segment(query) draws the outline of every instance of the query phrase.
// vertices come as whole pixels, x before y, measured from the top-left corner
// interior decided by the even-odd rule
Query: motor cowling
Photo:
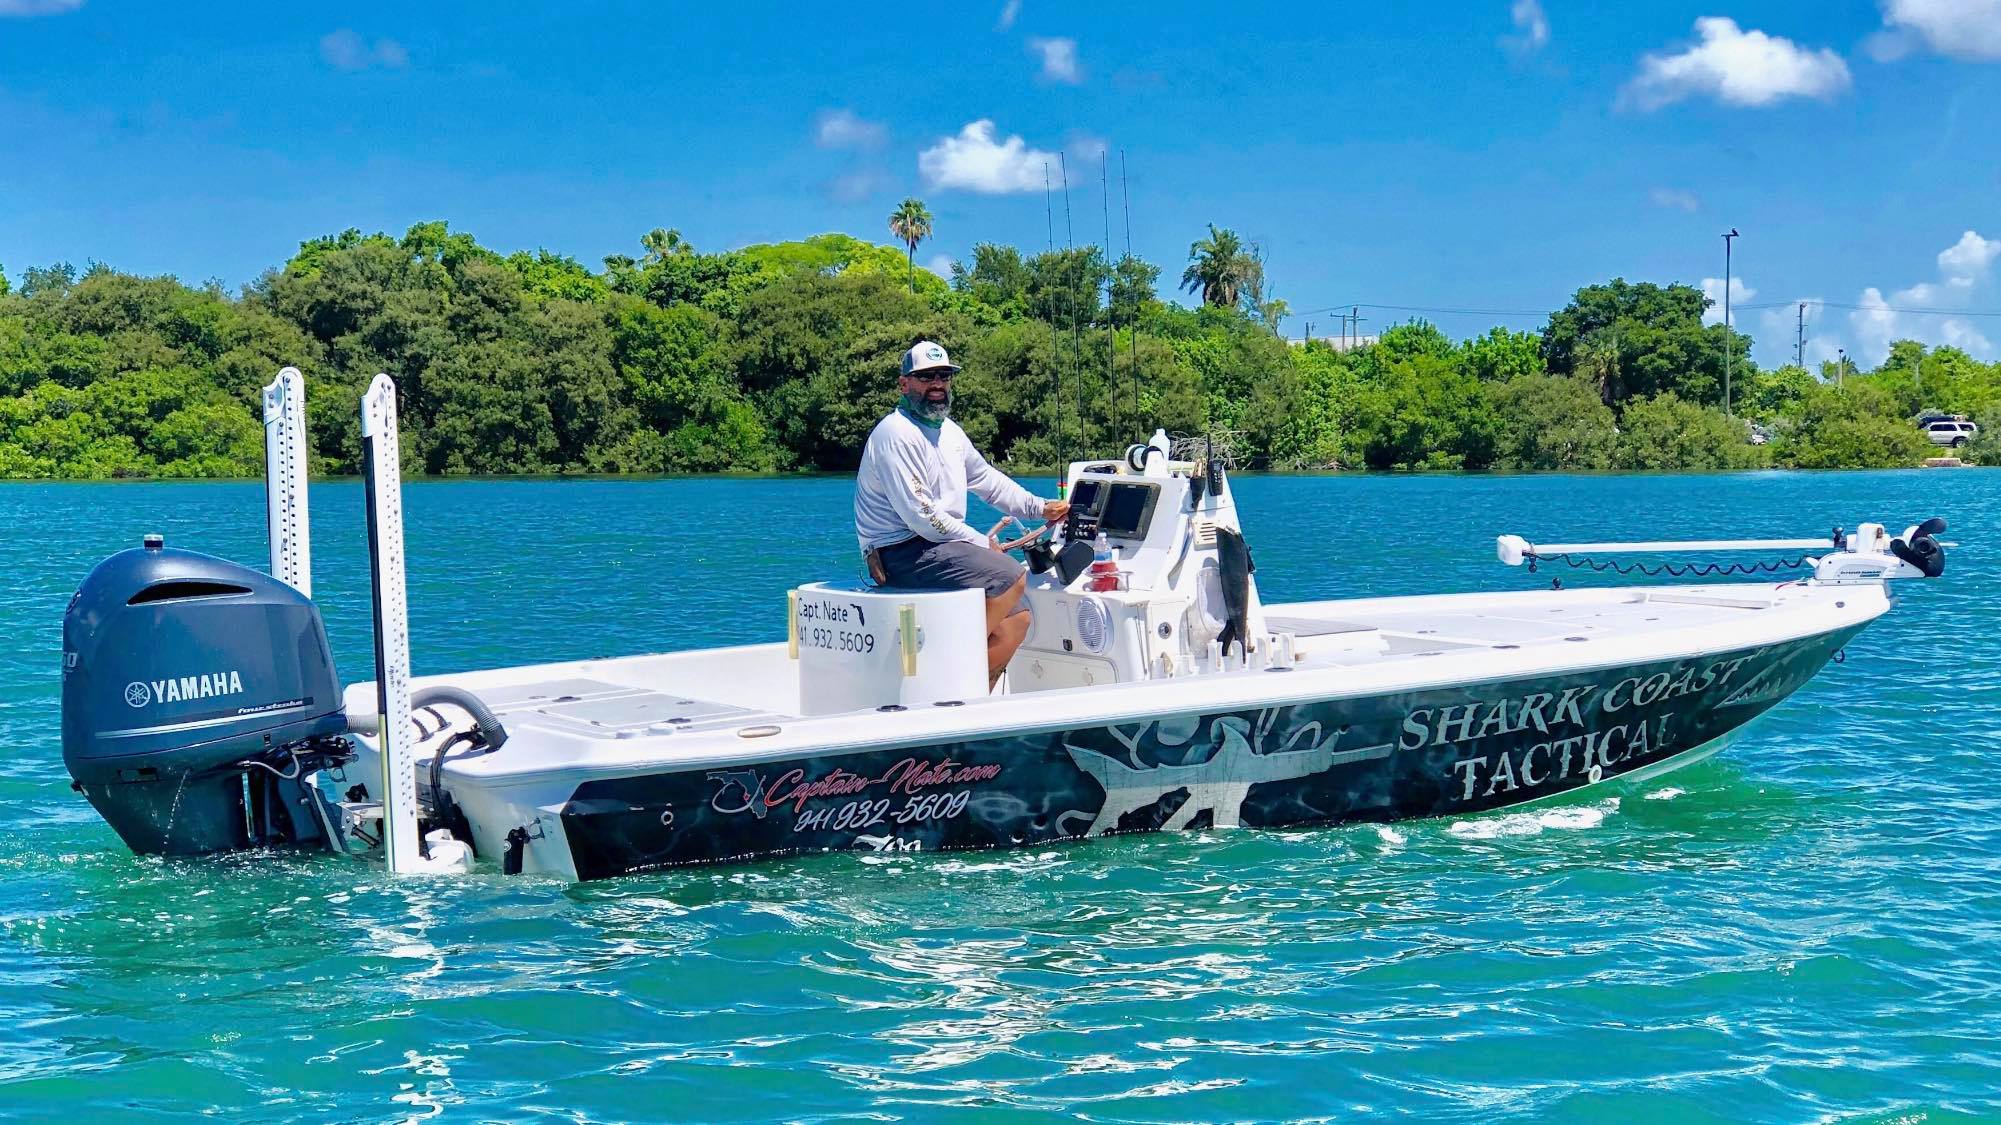
[[[264,573],[213,556],[167,547],[151,535],[143,548],[115,553],[92,571],[71,601],[64,622],[62,731],[65,763],[78,788],[136,853],[184,855],[325,838],[305,776],[344,757],[346,718],[321,615],[309,597]]]

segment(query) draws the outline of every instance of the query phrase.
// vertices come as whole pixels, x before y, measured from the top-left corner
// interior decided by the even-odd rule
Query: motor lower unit
[[[116,553],[93,570],[71,601],[64,622],[62,727],[65,764],[79,789],[136,853],[185,855],[288,843],[326,844],[329,820],[323,797],[305,779],[351,755],[338,681],[320,612],[308,596],[269,575],[213,556],[165,547],[159,536],[147,536],[144,547]]]

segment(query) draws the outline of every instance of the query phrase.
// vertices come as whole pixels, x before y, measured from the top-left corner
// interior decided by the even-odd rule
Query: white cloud
[[[1876,286],[1865,289],[1858,303],[1863,306],[1850,312],[1849,321],[1857,343],[1851,354],[1864,366],[1877,366],[1888,355],[1891,343],[1899,339],[1912,339],[1934,346],[1944,345],[1959,348],[1978,358],[1991,357],[1994,344],[1966,319],[1950,316],[1942,317],[1906,311],[1912,304],[1925,303],[1928,298],[1937,296],[1936,287],[1920,284],[1884,299]]]
[[[845,203],[857,203],[891,187],[889,177],[874,169],[859,169],[835,176],[823,185],[826,194],[836,202]]]
[[[1765,353],[1765,362],[1791,364],[1795,355],[1795,344],[1800,327],[1799,306],[1804,303],[1806,339],[1803,360],[1806,370],[1815,371],[1821,362],[1835,360],[1841,344],[1840,338],[1821,332],[1819,321],[1825,314],[1822,297],[1811,296],[1798,298],[1782,306],[1760,310],[1755,338],[1758,351]]]
[[[1008,0],[1003,8],[996,27],[997,31],[1005,31],[1013,26],[1020,12],[1022,0]]]
[[[1723,17],[1702,17],[1694,24],[1701,41],[1677,53],[1655,53],[1642,57],[1640,73],[1624,88],[1621,98],[1643,110],[1657,109],[1692,97],[1705,96],[1735,106],[1766,106],[1789,97],[1831,98],[1849,87],[1850,75],[1846,63],[1831,49],[1813,50],[1757,30],[1741,30],[1734,20]]]
[[[1057,154],[1032,148],[1017,134],[998,141],[993,120],[983,119],[968,124],[956,135],[942,138],[918,155],[918,170],[932,189],[958,188],[988,194],[1039,191],[1044,185],[1045,170],[1057,164]]]
[[[1701,284],[1702,293],[1711,301],[1711,306],[1703,313],[1702,320],[1704,324],[1719,324],[1723,322],[1724,309],[1723,305],[1724,283],[1722,278],[1703,278]],[[1733,326],[1741,323],[1734,309],[1756,295],[1757,291],[1746,284],[1742,277],[1730,278],[1729,289]]]
[[[883,124],[865,120],[847,108],[821,109],[815,120],[815,144],[822,148],[871,150],[880,147],[886,139],[887,131]]]
[[[1971,60],[2001,60],[2001,0],[1880,0],[1887,31],[1870,40],[1870,53],[1886,61],[1908,52],[1913,37],[1941,54]]]
[[[1070,38],[1055,37],[1051,38],[1030,38],[1027,42],[1028,50],[1041,58],[1041,77],[1051,81],[1074,85],[1083,82],[1083,73],[1077,57],[1077,41]]]
[[[1064,150],[1068,156],[1081,162],[1097,162],[1107,154],[1109,146],[1105,138],[1088,133],[1072,132],[1068,139]]]
[[[1959,348],[1977,357],[1992,355],[1993,344],[1967,320],[1957,317],[1941,317],[1905,311],[1911,305],[1936,295],[1936,288],[1922,284],[1894,294],[1886,301],[1876,287],[1867,287],[1858,302],[1862,307],[1850,312],[1849,319],[1857,343],[1851,354],[1865,366],[1878,366],[1888,354],[1893,340],[1914,339],[1933,346],[1945,345]]]
[[[1997,257],[2001,257],[2001,240],[1987,240],[1971,229],[1964,232],[1959,242],[1938,254],[1937,259],[1941,274],[1950,284],[1963,288],[1970,286],[1987,274]]]
[[[1690,190],[1665,187],[1654,187],[1649,193],[1649,199],[1655,206],[1692,213],[1698,211],[1701,206],[1700,199]]]
[[[1525,53],[1539,50],[1549,42],[1550,28],[1547,17],[1539,0],[1514,0],[1509,12],[1517,34],[1502,38],[1503,45],[1511,49]]]
[[[951,279],[954,260],[950,255],[941,253],[933,256],[921,265],[931,272],[947,280]]]
[[[1956,318],[1947,318],[1940,324],[1940,331],[1946,344],[1958,348],[1978,357],[1992,353],[1992,344],[1987,338],[1966,321]]]
[[[1867,365],[1873,366],[1887,355],[1892,341],[1908,334],[1899,329],[1899,314],[1888,307],[1879,289],[1872,286],[1865,289],[1858,302],[1861,307],[1849,312],[1850,327],[1856,337],[1858,358],[1866,359]]]
[[[81,7],[85,0],[0,0],[0,17],[29,17],[59,14],[75,10]]]
[[[377,66],[389,68],[402,68],[409,63],[407,48],[394,40],[380,39],[371,47],[361,35],[349,29],[339,29],[321,38],[319,46],[322,59],[337,69],[355,71]]]

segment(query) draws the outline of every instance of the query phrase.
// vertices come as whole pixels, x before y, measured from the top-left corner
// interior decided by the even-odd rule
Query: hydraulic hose
[[[474,720],[478,736],[488,752],[498,750],[505,742],[508,736],[504,727],[495,714],[474,693],[452,686],[434,686],[412,693],[410,702],[413,711],[435,703],[450,703],[466,711]]]

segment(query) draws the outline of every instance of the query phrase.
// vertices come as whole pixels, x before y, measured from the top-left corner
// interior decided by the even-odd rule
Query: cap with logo
[[[940,370],[957,373],[961,368],[952,363],[945,349],[939,344],[929,341],[919,341],[903,355],[900,366],[900,374],[906,376],[925,371]]]

